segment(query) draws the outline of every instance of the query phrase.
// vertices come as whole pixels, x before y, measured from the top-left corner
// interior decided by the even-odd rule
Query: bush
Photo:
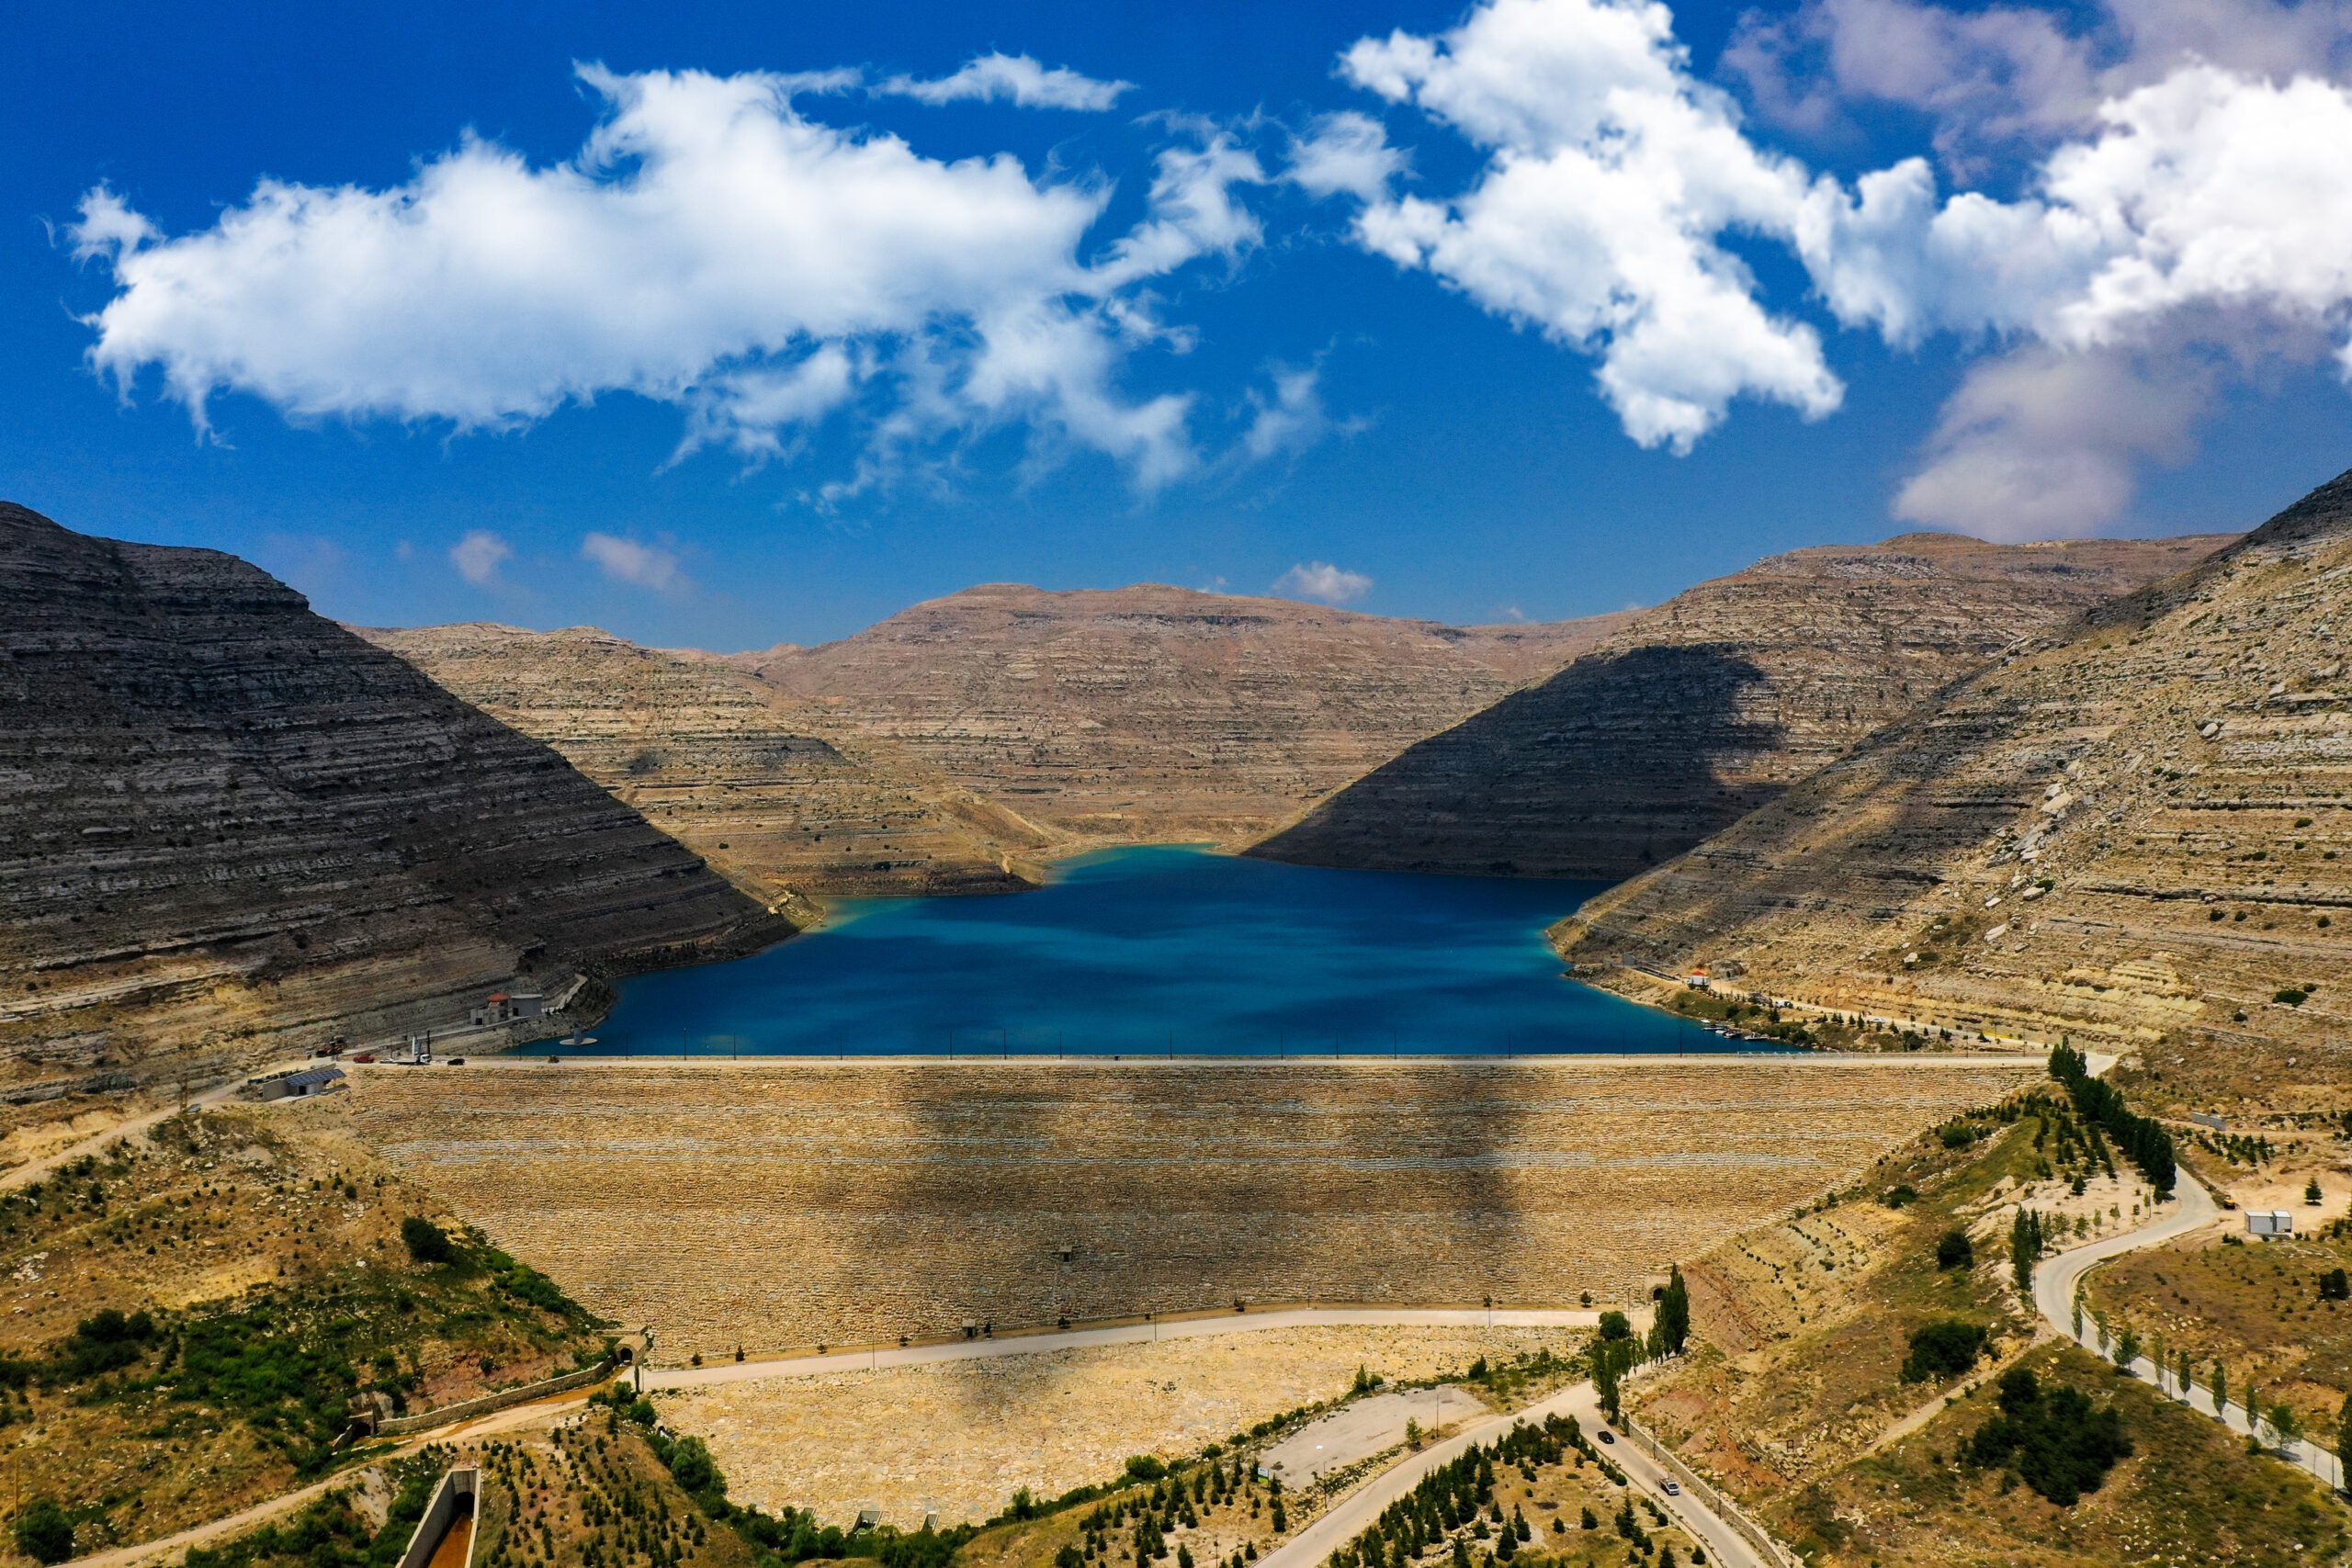
[[[2085,1493],[2098,1490],[2115,1463],[2132,1453],[2132,1446],[2112,1404],[2098,1408],[2079,1390],[2062,1388],[2043,1391],[2031,1371],[2021,1368],[2007,1372],[2000,1381],[2000,1413],[1989,1418],[1970,1438],[1962,1452],[1962,1462],[1977,1467],[2007,1466],[2042,1497],[2062,1507],[2073,1506]]]
[[[74,1555],[74,1529],[71,1520],[54,1499],[44,1495],[37,1496],[21,1512],[14,1526],[14,1535],[18,1550],[40,1563],[55,1564],[66,1562]]]
[[[2352,1278],[2344,1268],[2334,1268],[2319,1275],[2319,1295],[2322,1300],[2352,1300]]]
[[[158,1336],[152,1314],[143,1310],[128,1314],[111,1307],[78,1323],[74,1332],[62,1342],[58,1358],[59,1371],[68,1381],[79,1381],[133,1365],[141,1359],[145,1347]]]
[[[402,1221],[401,1237],[413,1259],[423,1264],[444,1264],[455,1261],[456,1250],[447,1235],[438,1226],[424,1217],[412,1215]]]
[[[1945,1270],[1971,1269],[1973,1262],[1973,1243],[1964,1230],[1953,1228],[1943,1234],[1937,1244],[1937,1259],[1939,1268]]]
[[[1942,1319],[1924,1325],[1910,1334],[1908,1353],[1902,1368],[1902,1379],[1906,1382],[1946,1380],[1971,1371],[1986,1346],[1988,1336],[1986,1326],[1959,1319]]]
[[[1130,1480],[1140,1483],[1157,1482],[1167,1474],[1167,1466],[1155,1457],[1148,1454],[1132,1455],[1125,1462],[1125,1471]]]

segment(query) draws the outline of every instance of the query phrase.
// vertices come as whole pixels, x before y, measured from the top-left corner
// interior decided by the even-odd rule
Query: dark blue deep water
[[[1567,980],[1542,933],[1599,885],[1493,878],[1443,877],[1288,866],[1179,846],[1107,850],[1061,863],[1046,889],[1009,896],[838,901],[824,929],[748,959],[628,979],[589,1054],[1258,1054],[1723,1051],[1731,1045],[1701,1029]]]

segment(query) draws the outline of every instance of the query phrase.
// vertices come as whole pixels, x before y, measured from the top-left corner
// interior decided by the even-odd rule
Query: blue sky
[[[655,642],[730,648],[838,637],[909,603],[979,581],[1274,588],[1457,622],[1566,616],[1650,602],[1773,550],[1939,525],[2006,537],[2242,526],[2352,462],[2346,7],[2260,0],[2127,0],[2077,8],[1943,7],[1895,0],[1662,8],[1598,0],[1492,0],[1487,5],[410,6],[356,17],[290,6],[26,7],[0,74],[0,491],[85,531],[236,550],[357,622],[594,623]]]

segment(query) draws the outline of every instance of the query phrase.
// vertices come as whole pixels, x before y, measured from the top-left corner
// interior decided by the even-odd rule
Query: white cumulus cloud
[[[1685,451],[1744,397],[1780,402],[1816,418],[1842,396],[1813,325],[1770,309],[1730,240],[1766,241],[1796,255],[1833,319],[1907,347],[1940,333],[1996,347],[1954,396],[1895,507],[1904,517],[2007,537],[2094,531],[2125,513],[2141,467],[2181,451],[2222,381],[2267,360],[2306,361],[2325,344],[2352,376],[2352,92],[2324,73],[2347,57],[2352,6],[2325,0],[2288,6],[2272,0],[2116,0],[2094,31],[2075,32],[2043,9],[1996,6],[1964,11],[1898,0],[1814,0],[1792,16],[1745,23],[1726,58],[1782,120],[1817,123],[1851,96],[1899,103],[1942,117],[1949,168],[1964,175],[1975,150],[2001,142],[2032,149],[2017,196],[1943,190],[1928,158],[1909,158],[1847,183],[1757,143],[1726,95],[1693,77],[1667,7],[1651,0],[1487,0],[1447,33],[1362,39],[1340,57],[1349,81],[1451,128],[1486,154],[1466,187],[1444,198],[1391,195],[1388,180],[1369,181],[1353,232],[1363,247],[1437,276],[1485,309],[1595,357],[1599,389],[1635,441]],[[1826,61],[1801,87],[1768,70],[1810,50]]]
[[[900,74],[873,86],[873,92],[907,96],[933,106],[959,100],[1004,100],[1019,106],[1088,111],[1106,111],[1135,86],[1130,82],[1098,80],[1064,67],[1046,68],[1032,56],[993,52],[972,59],[952,74],[937,79],[921,79]]]
[[[86,196],[74,243],[109,265],[116,292],[92,317],[92,362],[128,389],[149,366],[202,428],[215,393],[246,391],[296,420],[379,417],[473,429],[513,427],[616,390],[680,403],[688,411],[681,454],[716,444],[756,459],[785,452],[792,433],[853,402],[871,420],[863,485],[919,448],[1007,422],[1026,422],[1045,447],[1075,446],[1113,454],[1145,488],[1188,472],[1197,462],[1184,395],[1131,398],[1119,384],[1134,352],[1182,335],[1159,320],[1153,286],[1190,261],[1257,244],[1260,226],[1233,198],[1232,186],[1263,179],[1252,157],[1219,135],[1166,150],[1140,224],[1102,244],[1090,237],[1109,194],[1100,178],[1034,178],[1013,156],[931,159],[894,136],[843,130],[805,117],[793,94],[842,85],[827,77],[613,72],[580,69],[605,112],[576,157],[547,167],[481,139],[422,162],[409,183],[385,189],[265,181],[207,230],[167,237],[103,186]]]
[[[447,552],[449,560],[464,580],[479,587],[497,581],[502,565],[513,555],[512,547],[503,537],[490,530],[477,529],[467,532]]]
[[[1294,137],[1282,176],[1318,198],[1345,192],[1365,202],[1378,201],[1387,195],[1390,184],[1408,165],[1408,154],[1388,143],[1385,127],[1371,117],[1350,109],[1319,116],[1310,122],[1305,134]]]
[[[1294,565],[1271,585],[1277,593],[1317,600],[1336,606],[1362,599],[1374,589],[1374,580],[1366,574],[1347,570],[1325,561],[1305,561]]]
[[[1414,104],[1489,152],[1486,168],[1468,188],[1443,201],[1408,197],[1370,202],[1358,218],[1359,243],[1407,267],[1424,267],[1487,310],[1598,356],[1600,389],[1636,442],[1686,451],[1742,396],[1762,397],[1818,418],[1838,407],[1842,392],[1811,325],[1764,310],[1747,267],[1718,242],[1729,231],[1788,231],[1802,209],[1808,178],[1801,166],[1751,145],[1727,96],[1691,77],[1665,6],[1629,0],[1491,0],[1446,34],[1361,39],[1340,58],[1343,75],[1395,102]]]
[[[689,586],[674,550],[600,532],[591,532],[582,538],[580,556],[596,565],[610,580],[665,593],[678,592]]]

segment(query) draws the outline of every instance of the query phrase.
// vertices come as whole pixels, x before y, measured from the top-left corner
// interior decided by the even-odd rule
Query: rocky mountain
[[[481,624],[360,633],[405,659],[436,682],[514,728],[554,747],[577,769],[766,903],[799,893],[933,893],[1004,890],[1031,885],[1039,874],[1023,862],[1046,837],[1017,816],[949,783],[923,762],[817,705],[787,694],[719,659],[649,649],[590,627],[546,633]]]
[[[1998,546],[1953,536],[1917,534],[1868,546],[1803,548],[1698,586],[1623,625],[1569,665],[1374,767],[1251,851],[1270,858],[1313,863],[1618,879],[1665,860],[1739,818],[2017,640],[2065,625],[2091,606],[2194,563],[2225,542],[2225,536]]]
[[[321,1038],[445,1022],[485,991],[524,974],[552,987],[584,970],[616,971],[756,946],[792,930],[539,744],[466,705],[399,660],[311,613],[300,596],[246,562],[213,551],[124,544],[76,535],[21,507],[0,505],[0,1053],[19,1074],[208,1047],[252,1056]]]
[[[846,639],[813,648],[738,657],[742,668],[921,756],[953,780],[1073,840],[1204,839],[1235,843],[1258,835],[1310,801],[1506,695],[1527,671],[1556,667],[1608,630],[1610,622],[1467,629],[1363,615],[1278,599],[1227,596],[1150,584],[1103,592],[1056,592],[991,583],[917,605]]]
[[[2352,1029],[2352,474],[2325,486],[2194,569],[2100,607],[2074,626],[2035,637],[1690,852],[1598,899],[1561,933],[1574,957],[1674,969],[1702,964],[1737,986],[1887,1017],[2134,1050],[2171,1085],[2286,1094],[2292,1083],[2347,1077],[2343,1041]]]

